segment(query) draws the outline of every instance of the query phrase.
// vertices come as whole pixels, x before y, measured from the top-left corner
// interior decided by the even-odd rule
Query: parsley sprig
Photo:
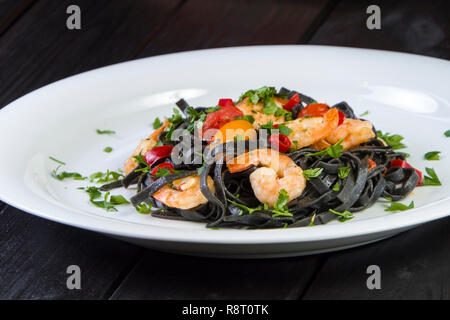
[[[424,178],[422,186],[441,186],[442,184],[433,168],[425,168],[426,172],[428,175],[429,176],[425,175]]]
[[[331,157],[335,158],[339,158],[343,153],[343,146],[340,144],[343,142],[343,138],[336,143],[337,144],[332,145],[327,148],[315,153],[310,153],[305,155],[308,156],[323,156],[328,155]]]
[[[311,168],[303,171],[303,176],[307,179],[305,180],[310,180],[311,178],[315,178],[319,177],[322,172],[323,172],[323,168]]]
[[[390,206],[389,207],[384,210],[386,211],[403,211],[411,209],[415,208],[414,207],[414,201],[411,201],[409,205],[407,205],[397,202],[391,202]]]
[[[96,187],[92,186],[85,189],[85,192],[88,193],[90,202],[94,205],[107,211],[118,211],[115,207],[117,205],[128,204],[131,203],[121,195],[110,195],[110,192],[106,192],[104,196],[103,195],[103,200],[99,200],[102,196],[102,192]]]
[[[377,136],[382,139],[390,146],[395,150],[399,149],[406,148],[406,145],[405,145],[401,142],[404,138],[400,135],[396,134],[384,133],[382,131],[378,130],[377,132]]]
[[[438,151],[431,151],[426,153],[425,152],[424,158],[427,160],[440,160],[440,156],[438,155],[442,152]]]
[[[343,212],[339,212],[332,209],[329,209],[329,211],[341,217],[339,219],[340,222],[344,222],[346,221],[354,218],[354,215],[350,212],[346,210]]]

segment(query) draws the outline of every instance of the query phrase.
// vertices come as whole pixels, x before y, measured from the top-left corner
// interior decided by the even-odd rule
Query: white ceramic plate
[[[248,258],[301,255],[334,250],[355,246],[385,238],[422,223],[446,216],[450,213],[449,165],[450,141],[443,133],[450,128],[450,62],[442,60],[413,55],[371,50],[315,46],[259,46],[206,50],[166,55],[124,63],[81,74],[52,84],[29,94],[3,108],[0,113],[0,198],[11,205],[41,217],[66,224],[99,232],[150,248],[195,255]],[[440,187],[419,187],[403,203],[415,202],[415,209],[397,213],[385,212],[386,204],[380,201],[371,208],[360,213],[351,221],[307,228],[264,230],[209,230],[201,223],[166,220],[139,214],[130,206],[119,206],[116,213],[107,212],[90,204],[86,193],[76,187],[91,185],[87,182],[54,180],[49,173],[58,165],[47,157],[52,156],[67,163],[64,169],[84,174],[120,168],[139,140],[149,134],[153,119],[170,115],[175,101],[183,97],[193,105],[214,105],[220,97],[238,97],[243,91],[265,85],[292,88],[330,104],[346,100],[359,114],[369,109],[368,118],[380,130],[402,134],[408,147],[405,151],[411,154],[409,161],[418,168],[434,167],[444,185]],[[424,161],[423,154],[433,150],[442,151],[441,161]],[[96,129],[114,129],[118,134],[111,136],[95,134]],[[133,195],[133,191],[114,190],[113,194]],[[115,149],[109,154],[102,151],[107,145]]]

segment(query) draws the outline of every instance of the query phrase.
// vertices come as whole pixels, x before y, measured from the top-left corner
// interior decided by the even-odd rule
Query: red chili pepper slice
[[[288,111],[291,111],[293,107],[301,102],[300,98],[298,94],[299,93],[295,93],[286,104],[283,105],[283,108]]]
[[[225,107],[234,106],[233,100],[231,99],[219,99],[218,106]]]
[[[418,181],[417,185],[421,185],[423,182],[423,175],[421,171],[417,169],[410,165],[407,161],[399,159],[393,159],[395,160],[391,160],[390,167],[410,168],[412,168],[415,170],[419,177],[419,181]]]
[[[157,146],[145,153],[144,158],[146,162],[149,166],[151,166],[157,161],[163,158],[169,157],[172,151],[173,147],[173,146],[168,145],[165,145],[161,146]]]
[[[291,145],[291,143],[290,139],[286,136],[282,134],[272,134],[269,138],[269,142],[273,148],[274,149],[278,150],[279,152],[286,153]]]
[[[156,175],[157,172],[159,168],[167,168],[173,175],[174,171],[174,168],[172,164],[167,162],[165,162],[160,164],[159,164],[156,166],[154,168],[151,172],[152,175]]]
[[[338,126],[342,124],[343,123],[345,118],[345,114],[341,111],[338,111],[339,117],[339,119]]]

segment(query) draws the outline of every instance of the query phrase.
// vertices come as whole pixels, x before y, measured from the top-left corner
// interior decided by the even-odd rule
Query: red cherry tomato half
[[[283,108],[288,111],[291,111],[294,106],[300,103],[300,101],[301,101],[299,96],[298,93],[295,93],[286,104],[283,105]]]
[[[202,129],[202,134],[208,141],[214,136],[215,132],[208,132],[207,136],[204,136],[205,132],[211,129],[220,129],[222,126],[238,117],[243,117],[243,112],[235,106],[227,106],[214,112],[207,115],[204,123]]]
[[[173,175],[174,171],[174,168],[172,164],[167,162],[165,162],[160,164],[159,164],[156,166],[154,168],[151,172],[152,175],[156,175],[157,172],[159,168],[167,168]]]
[[[171,154],[173,147],[169,145],[162,145],[164,146],[159,146],[155,147],[144,154],[144,158],[146,162],[149,166],[151,166],[157,161],[160,159],[168,157]]]
[[[330,108],[327,104],[319,103],[315,103],[307,106],[300,111],[297,117],[298,118],[302,118],[306,116],[315,117],[320,117],[324,115]]]
[[[233,100],[231,99],[220,99],[218,103],[218,106],[225,107],[234,106]]]
[[[407,162],[404,160],[399,159],[395,159],[391,161],[390,166],[393,167],[408,168],[412,168],[415,170],[419,177],[419,181],[418,181],[417,185],[421,185],[423,182],[423,175],[421,171],[413,167]]]
[[[269,142],[273,148],[279,151],[279,152],[286,153],[291,145],[291,143],[290,139],[286,136],[282,134],[274,134],[270,136],[269,141]]]
[[[341,111],[338,111],[339,117],[339,119],[338,126],[342,124],[343,123],[345,118],[345,114]]]

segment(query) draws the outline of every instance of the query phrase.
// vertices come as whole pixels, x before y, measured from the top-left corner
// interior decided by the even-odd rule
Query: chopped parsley
[[[292,131],[294,131],[284,124],[279,124],[275,129],[275,127],[272,121],[270,121],[265,124],[261,125],[260,129],[266,129],[270,131],[270,134],[272,130],[278,130],[279,133],[288,136]],[[298,146],[298,141],[296,141],[296,146]]]
[[[86,178],[87,177],[83,177],[80,173],[74,172],[67,172],[65,171],[58,173],[58,169],[59,170],[61,166],[58,166],[57,168],[53,170],[51,175],[56,179],[61,181],[67,178],[71,178],[75,180],[85,180]]]
[[[281,189],[279,193],[277,201],[274,206],[274,210],[270,210],[274,213],[271,217],[284,216],[292,217],[293,216],[289,211],[289,207],[288,209],[287,203],[289,200],[289,195],[285,189]]]
[[[338,190],[339,192],[340,188],[339,182],[340,181],[336,182],[332,189],[332,190],[337,192]]]
[[[113,182],[111,181],[116,181],[124,176],[123,174],[119,172],[111,171],[109,169],[105,172],[96,172],[92,174],[89,176],[90,182],[102,183]]]
[[[334,210],[333,209],[329,209],[329,211],[341,217],[339,219],[340,222],[344,222],[346,221],[354,218],[354,215],[350,212],[346,210],[343,212],[342,213]]]
[[[349,167],[342,167],[338,168],[338,176],[340,179],[344,179],[349,175],[351,168]]]
[[[242,117],[235,117],[235,120],[244,120],[251,123],[252,124],[253,124],[255,120],[253,116],[249,115],[245,115]]]
[[[207,114],[215,112],[223,108],[219,106],[215,106],[217,107],[212,107],[207,109],[206,112]]]
[[[118,211],[115,207],[116,205],[129,204],[129,201],[124,198],[123,196],[119,195],[110,195],[110,192],[106,192],[103,198],[103,200],[96,200],[101,198],[102,194],[101,193],[97,187],[89,187],[85,190],[87,194],[88,192],[90,202],[97,207],[105,209],[107,211]]]
[[[158,116],[154,121],[152,125],[155,130],[161,127],[163,124],[159,118]]]
[[[343,138],[336,143],[337,144],[332,145],[327,148],[315,153],[306,154],[306,156],[321,156],[330,155],[328,156],[335,158],[340,158],[338,157],[342,156],[343,148],[341,145],[342,141],[343,143]]]
[[[425,159],[428,160],[440,160],[440,156],[438,155],[442,152],[438,151],[429,151],[431,152],[427,152],[424,156]]]
[[[367,110],[361,114],[360,113],[360,117],[361,117],[365,116],[369,114],[369,111]]]
[[[400,135],[396,134],[385,133],[381,133],[383,132],[379,130],[377,132],[377,136],[382,139],[390,146],[395,150],[405,148],[406,146],[401,142],[404,138]]]
[[[152,204],[143,203],[141,204],[137,204],[139,205],[135,206],[136,211],[142,214],[147,214],[151,213]]]
[[[252,89],[247,91],[240,96],[239,102],[243,100],[244,98],[248,98],[248,103],[256,104],[262,101],[263,105],[263,113],[267,115],[284,116],[286,120],[292,120],[292,114],[291,112],[277,106],[274,100],[276,94],[275,87],[270,87],[264,86],[258,89]]]
[[[113,148],[108,146],[109,147],[105,147],[103,150],[104,152],[109,153],[113,150]]]
[[[426,171],[429,176],[424,175],[423,185],[426,186],[438,186],[442,185],[440,180],[439,179],[433,168],[425,168]]]
[[[303,171],[303,175],[306,179],[307,180],[311,180],[309,179],[319,177],[323,170],[323,168],[311,168]]]
[[[50,159],[56,162],[61,165],[66,165],[66,163],[55,158],[51,156],[49,156],[49,160]]]
[[[450,130],[448,130],[444,132],[444,134],[446,137],[450,137]]]
[[[408,206],[401,203],[395,202],[391,202],[391,204],[387,209],[386,207],[385,211],[403,211],[411,209],[415,208],[414,207],[414,201],[411,201],[411,202]]]
[[[308,226],[314,226],[315,225],[314,221],[315,221],[316,214],[315,212],[311,218],[310,223],[309,222]]]
[[[243,210],[247,211],[248,214],[251,214],[256,211],[264,209],[263,208],[262,206],[259,206],[255,208],[250,208],[244,205],[237,202],[233,201],[229,199],[226,200]]]
[[[104,130],[96,129],[97,134],[106,134],[111,135],[116,133],[115,131],[111,130]]]

